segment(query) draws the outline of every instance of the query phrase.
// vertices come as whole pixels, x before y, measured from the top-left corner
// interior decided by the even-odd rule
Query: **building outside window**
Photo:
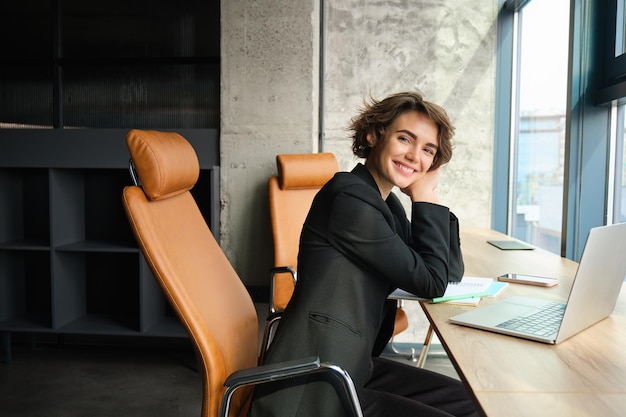
[[[510,213],[510,229],[512,236],[556,253],[560,254],[562,221],[564,162],[568,72],[568,50],[569,0],[533,0],[516,14],[517,52],[514,56],[517,75],[512,96],[514,109],[511,154]]]

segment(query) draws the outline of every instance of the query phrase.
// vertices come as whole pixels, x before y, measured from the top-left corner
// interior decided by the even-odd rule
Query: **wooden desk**
[[[458,373],[475,398],[483,413],[489,417],[500,416],[530,417],[545,416],[626,416],[626,291],[623,286],[614,313],[603,321],[557,345],[549,345],[455,325],[448,322],[449,317],[475,307],[422,303],[422,307]],[[461,230],[461,242],[467,275],[494,277],[507,272],[554,276],[559,278],[560,284],[552,289],[510,283],[495,299],[484,298],[478,307],[512,295],[529,295],[566,300],[577,267],[576,263],[540,249],[528,251],[504,251],[490,245],[487,240],[508,239],[505,235],[486,229]]]

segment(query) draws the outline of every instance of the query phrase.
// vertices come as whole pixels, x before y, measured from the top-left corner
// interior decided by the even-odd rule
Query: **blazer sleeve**
[[[350,259],[388,282],[391,287],[398,287],[425,298],[433,298],[442,295],[448,283],[450,251],[450,212],[446,207],[428,203],[414,203],[411,224],[411,242],[407,243],[396,231],[396,221],[393,214],[385,202],[368,185],[354,185],[336,194],[331,205],[328,235],[329,242]]]
[[[449,220],[449,257],[448,261],[449,265],[448,282],[457,282],[462,279],[464,272],[464,264],[461,251],[460,242],[459,221],[455,214],[450,211]],[[412,246],[413,238],[411,234],[411,223],[407,218],[403,207],[398,197],[391,193],[387,200],[387,204],[394,215],[396,222],[396,231],[403,239],[408,244]]]
[[[464,263],[461,250],[459,223],[458,218],[450,211],[450,242],[449,265],[449,273],[448,282],[459,282],[462,278],[464,274]]]
[[[450,229],[449,262],[448,282],[457,282],[461,280],[464,272],[464,264],[461,252],[459,233],[459,225],[458,218],[450,211],[449,222]],[[372,353],[373,356],[379,356],[384,350],[393,333],[395,321],[396,304],[396,300],[388,300],[385,307],[385,313]],[[396,223],[396,230],[409,245],[412,245],[411,224],[407,218],[403,207],[399,200],[395,195],[391,194],[387,201],[387,203],[395,217]]]

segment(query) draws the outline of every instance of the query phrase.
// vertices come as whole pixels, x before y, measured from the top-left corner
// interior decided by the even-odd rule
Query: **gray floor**
[[[149,416],[154,417],[199,416],[201,400],[201,378],[194,369],[195,355],[187,342],[171,341],[166,344],[145,340],[140,345],[135,341],[132,347],[120,340],[73,338],[67,336],[63,339],[39,336],[33,345],[30,338],[14,337],[11,364],[0,363],[0,415],[4,417],[30,416],[63,417],[85,416],[94,417]],[[447,358],[438,345],[434,345],[426,362],[426,368],[456,377],[456,373]],[[412,363],[406,358],[394,355],[395,359]],[[407,348],[409,344],[400,342],[400,347]]]

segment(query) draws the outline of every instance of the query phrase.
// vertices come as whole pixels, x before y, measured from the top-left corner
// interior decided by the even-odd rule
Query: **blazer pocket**
[[[332,327],[341,330],[349,332],[351,334],[360,338],[361,336],[361,332],[351,326],[347,323],[337,319],[325,313],[311,312],[309,314],[309,319],[320,324]]]

